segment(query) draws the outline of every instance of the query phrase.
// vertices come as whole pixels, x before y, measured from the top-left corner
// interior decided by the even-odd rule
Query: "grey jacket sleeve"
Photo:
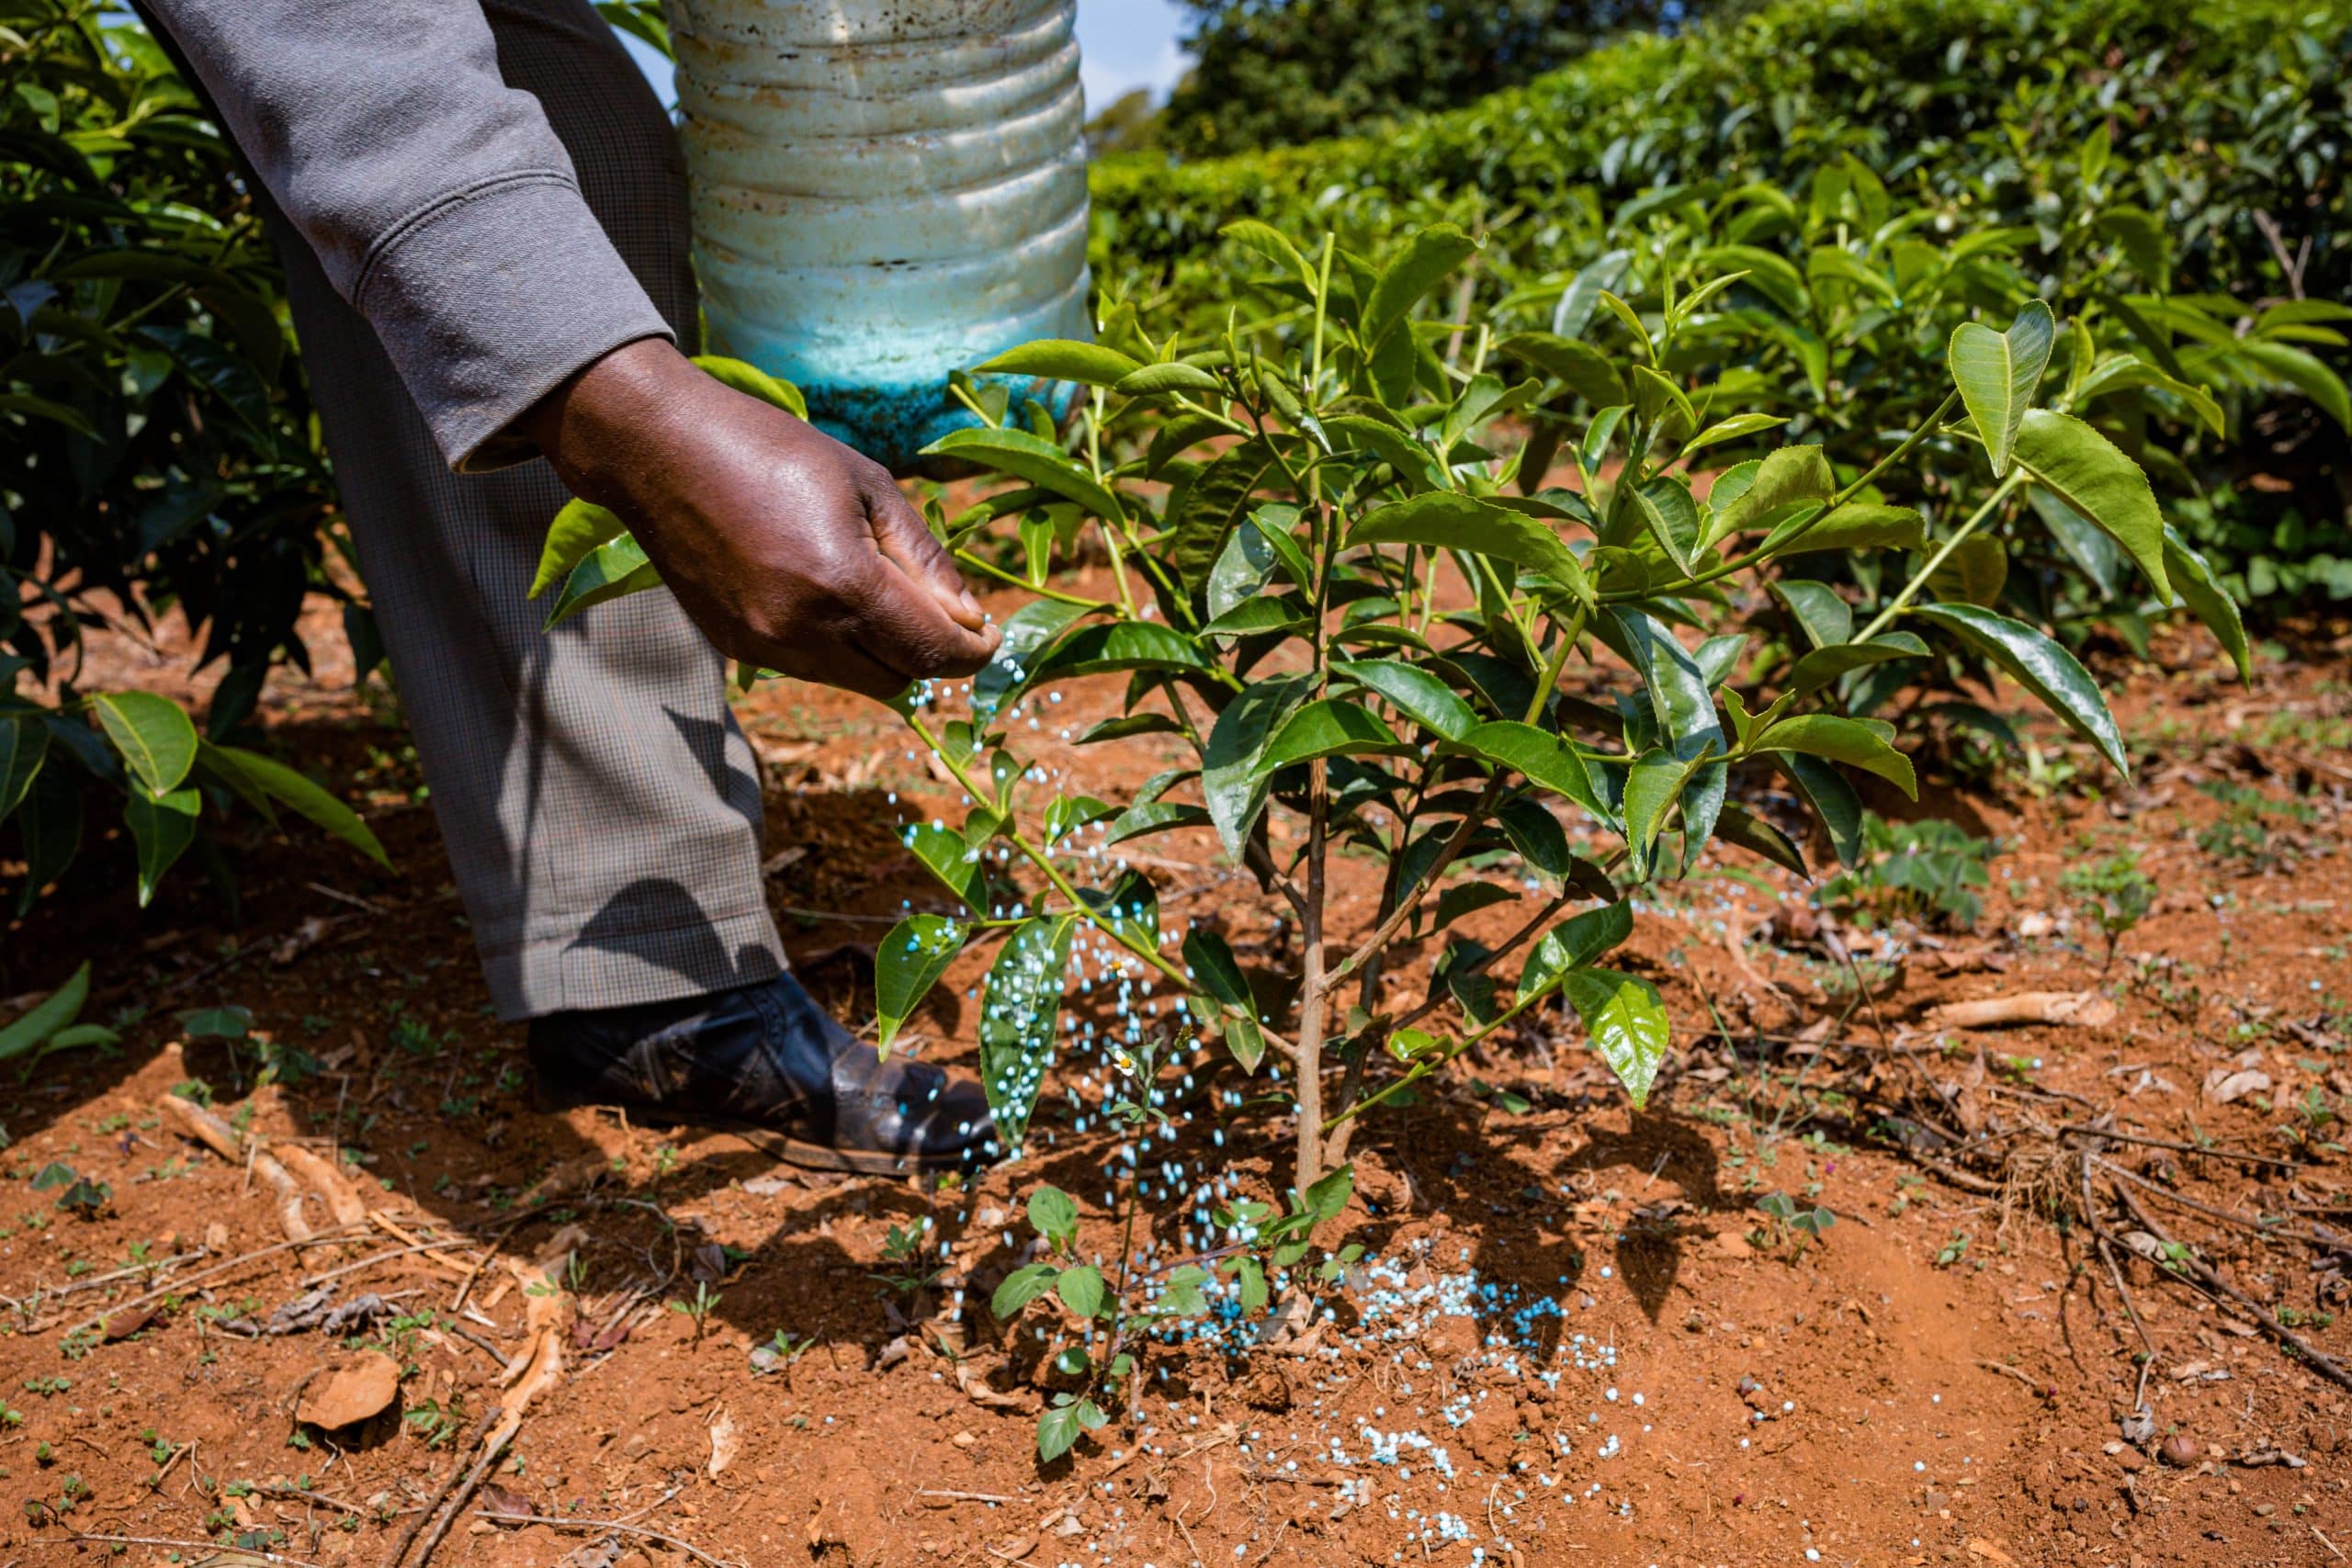
[[[505,431],[516,416],[572,372],[622,344],[671,332],[585,204],[569,158],[533,96],[503,84],[490,27],[475,0],[148,0],[215,101],[229,130],[286,215],[316,252],[331,281],[374,327],[453,468],[485,468],[532,455]]]

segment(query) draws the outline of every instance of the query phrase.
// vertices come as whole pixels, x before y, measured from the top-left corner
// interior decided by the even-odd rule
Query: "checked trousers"
[[[372,328],[332,288],[307,244],[274,212],[271,226],[288,274],[290,308],[351,532],[493,1002],[503,1019],[668,999],[773,977],[786,963],[763,893],[758,764],[725,702],[725,663],[664,591],[636,594],[593,608],[545,633],[545,603],[526,600],[547,525],[569,495],[544,460],[479,474],[450,473]],[[508,85],[535,94],[569,153],[591,209],[689,353],[699,335],[683,160],[671,122],[637,67],[586,0],[482,0]]]

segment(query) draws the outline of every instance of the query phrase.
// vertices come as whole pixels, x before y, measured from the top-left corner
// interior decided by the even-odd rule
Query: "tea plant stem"
[[[955,557],[959,562],[1009,584],[1055,602],[1098,611],[1118,607],[1110,602],[1089,598],[1033,583],[989,562],[968,550],[957,549]]]
[[[1084,913],[1088,908],[1073,885],[1052,862],[1024,833],[1008,824],[1007,834],[1014,845],[1047,879],[1075,912]],[[1099,930],[1183,989],[1192,988],[1182,967],[1168,959],[1155,945],[1146,945],[1113,926],[1096,922]],[[978,802],[989,798],[964,767],[945,751],[918,715],[910,713],[906,721],[928,748],[940,758],[956,782]],[[1285,1054],[1295,1055],[1295,1048],[1274,1031],[1261,1028],[1265,1039]]]
[[[2023,468],[2016,468],[1908,581],[1892,602],[1850,639],[1858,644],[1870,641],[1911,603],[1917,594],[1944,562],[2005,501],[2027,481]]]

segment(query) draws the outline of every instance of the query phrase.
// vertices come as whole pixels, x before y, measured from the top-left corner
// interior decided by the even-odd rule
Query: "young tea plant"
[[[2142,470],[2108,433],[2096,340],[2035,299],[2005,322],[1962,321],[1937,367],[1941,400],[1865,455],[1833,457],[1817,437],[1838,411],[1800,377],[1765,397],[1736,327],[1738,270],[1692,280],[1669,268],[1640,308],[1595,282],[1577,323],[1519,380],[1498,373],[1488,323],[1428,318],[1425,304],[1480,244],[1439,224],[1372,258],[1244,221],[1227,231],[1262,275],[1221,330],[1190,336],[1110,303],[1095,342],[1035,342],[955,384],[977,420],[930,450],[1005,481],[960,514],[930,508],[934,531],[961,564],[1037,594],[1007,621],[1001,658],[965,689],[914,688],[897,704],[913,735],[969,800],[904,835],[960,911],[909,915],[876,950],[882,1048],[967,943],[996,944],[978,1023],[982,1078],[1005,1142],[1017,1151],[1060,1045],[1059,1014],[1076,933],[1112,943],[1140,982],[1164,988],[1291,1119],[1293,1191],[1308,1192],[1344,1159],[1359,1117],[1496,1035],[1564,1010],[1640,1107],[1667,1056],[1669,1021],[1657,987],[1606,962],[1634,931],[1634,895],[1688,874],[1719,840],[1805,874],[1799,840],[1816,825],[1849,865],[1864,852],[1860,773],[1914,795],[1914,765],[1875,708],[1932,662],[1963,660],[2035,698],[2120,774],[2128,749],[2097,682],[1995,567],[2024,507],[2052,502],[2101,539],[2160,604],[2185,603],[2234,655],[2245,643],[2234,604],[2160,513]],[[1119,850],[1162,834],[1210,835],[1281,915],[1284,1001],[1270,1012],[1234,946],[1203,924],[1166,925],[1158,885]],[[1026,736],[1061,682],[1102,675],[1123,682],[1119,713],[1072,739],[1085,746],[1148,739],[1183,760],[1109,798],[1055,791]],[[555,520],[537,581],[560,618],[655,580],[619,517],[576,502]],[[1505,904],[1517,919],[1493,941],[1452,942],[1438,986],[1393,986],[1393,949]],[[1753,658],[1748,620],[1765,604],[1796,628],[1792,657]],[[1083,389],[1068,434],[1019,389],[1055,381]],[[746,367],[713,366],[730,384],[793,408],[798,394]],[[1054,561],[1102,560],[1095,594],[1048,584]],[[1365,864],[1378,876],[1371,897],[1341,901],[1334,881]],[[1895,482],[1934,454],[1936,486]],[[1758,451],[1695,484],[1717,452]]]
[[[1352,1192],[1352,1168],[1343,1166],[1326,1174],[1278,1217],[1268,1202],[1242,1200],[1222,1205],[1212,1219],[1229,1241],[1189,1256],[1146,1261],[1136,1256],[1135,1237],[1143,1182],[1130,1165],[1119,1215],[1120,1252],[1112,1276],[1080,1256],[1078,1204],[1057,1187],[1039,1186],[1027,1198],[1027,1214],[1046,1256],[1009,1273],[991,1297],[991,1313],[1008,1323],[1048,1293],[1086,1327],[1081,1340],[1063,1346],[1050,1363],[1055,1377],[1076,1385],[1056,1391],[1037,1427],[1040,1462],[1050,1462],[1069,1450],[1083,1433],[1102,1427],[1124,1396],[1133,1415],[1142,1390],[1140,1359],[1148,1352],[1156,1332],[1210,1315],[1212,1293],[1230,1300],[1245,1319],[1263,1316],[1277,1283],[1306,1260],[1315,1229],[1344,1210]],[[1170,1051],[1164,1037],[1117,1058],[1131,1090],[1106,1109],[1106,1115],[1138,1136],[1167,1120],[1157,1078]],[[1328,1284],[1363,1253],[1351,1244],[1327,1257],[1314,1278]],[[1302,1306],[1311,1305],[1311,1291],[1295,1297]]]
[[[2085,916],[2098,926],[2105,940],[2102,976],[2112,968],[2119,942],[2146,916],[2153,905],[2154,886],[2140,867],[2137,852],[2127,850],[2090,863],[2074,866],[2061,878],[2062,888],[2075,898]]]

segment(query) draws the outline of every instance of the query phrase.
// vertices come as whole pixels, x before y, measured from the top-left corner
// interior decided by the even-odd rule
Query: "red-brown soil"
[[[533,1323],[564,1314],[561,1370],[431,1561],[440,1564],[1124,1564],[2335,1563],[2352,1551],[2352,1404],[2254,1322],[2133,1252],[2114,1189],[2333,1358],[2348,1359],[2346,1115],[2352,1114],[2352,893],[2341,854],[2352,750],[2344,640],[2316,634],[2240,690],[2200,640],[2160,638],[2156,664],[2105,660],[2142,766],[2124,788],[2038,723],[2042,779],[2018,758],[1927,803],[2003,843],[1974,931],[1844,931],[1875,990],[1862,1008],[1785,876],[1736,852],[1645,909],[1631,963],[1661,985],[1676,1018],[1679,1063],[1637,1115],[1555,1011],[1481,1054],[1414,1105],[1370,1119],[1344,1233],[1373,1258],[1330,1298],[1333,1320],[1286,1351],[1170,1346],[1149,1361],[1139,1425],[1117,1420],[1041,1470],[1033,1427],[1057,1324],[1039,1304],[1009,1334],[984,1303],[1028,1235],[1020,1199],[1052,1179],[1087,1206],[1086,1249],[1116,1259],[1101,1174],[1121,1142],[1059,1095],[1101,1099],[1100,1067],[1065,1058],[1029,1159],[957,1190],[794,1173],[741,1139],[532,1111],[518,1033],[491,1021],[420,784],[382,694],[356,697],[334,670],[273,693],[273,743],[364,804],[402,871],[384,877],[316,841],[244,829],[241,922],[190,873],[137,913],[123,844],[102,841],[0,950],[0,998],[40,990],[94,958],[93,1019],[120,1021],[122,1046],[56,1056],[2,1090],[0,1563],[194,1562],[235,1538],[308,1563],[380,1563],[462,1462]],[[868,1017],[871,946],[903,905],[933,899],[895,825],[955,805],[880,707],[783,683],[742,701],[769,777],[775,900],[811,987]],[[194,1078],[232,1124],[344,1166],[369,1213],[335,1239],[290,1249],[264,1177],[191,1141],[158,1104]],[[1198,834],[1147,840],[1169,921],[1212,916],[1277,981],[1288,964],[1254,886]],[[1285,1124],[1256,1108],[1195,1116],[1151,1155],[1270,1197],[1288,1153]],[[2152,1432],[2125,1443],[2142,1345],[2082,1218],[2080,1126],[2107,1114],[2133,1135],[2247,1152],[2273,1165],[2109,1141],[2093,1198],[2152,1344]],[[1159,765],[1154,739],[1078,750],[1057,739],[1114,710],[1121,681],[1072,682],[1033,741],[1037,761],[1104,795]],[[2058,882],[2070,866],[2129,847],[2158,886],[2157,905],[2112,960]],[[2111,1020],[1962,1033],[1929,1027],[1925,1010],[1950,1001],[2090,989],[2113,1001]],[[398,1411],[332,1435],[297,1423],[297,1402],[372,1348],[399,1365]],[[911,1026],[906,1049],[968,1067],[982,954],[965,958]],[[365,1330],[244,1336],[331,1273],[336,1304],[376,1292],[393,1313]],[[1883,1119],[1926,1083],[1978,1145],[1902,1153]],[[888,1233],[930,1218],[948,1271],[913,1292],[881,1282]],[[1838,1221],[1817,1246],[1777,1242],[1755,1200],[1778,1190],[1827,1206]],[[114,641],[92,679],[175,687],[175,665]],[[244,1006],[260,1039],[180,1041],[187,1009]],[[111,1190],[86,1219],[28,1179],[54,1160]],[[1366,863],[1341,860],[1342,924],[1363,924]],[[2233,839],[2206,834],[2229,809],[2200,784],[2253,790]],[[577,1268],[535,1286],[516,1274],[561,1239]],[[1397,954],[1394,998],[1421,986],[1434,944]],[[1525,917],[1506,905],[1464,922],[1491,941]],[[795,1351],[762,1372],[752,1353],[781,1331]],[[1173,1248],[1187,1204],[1146,1218]]]

